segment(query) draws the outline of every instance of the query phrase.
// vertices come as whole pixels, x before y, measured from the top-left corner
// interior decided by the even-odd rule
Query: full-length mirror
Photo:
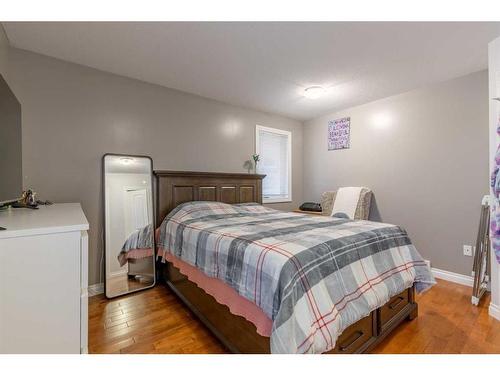
[[[150,157],[140,156],[108,154],[103,156],[104,190],[104,211],[105,233],[104,237],[105,259],[105,293],[108,298],[114,297],[153,286],[155,282],[155,258],[152,183],[152,161]]]

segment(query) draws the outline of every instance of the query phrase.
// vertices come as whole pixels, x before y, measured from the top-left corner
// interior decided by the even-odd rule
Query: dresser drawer
[[[347,328],[337,340],[335,348],[333,349],[333,353],[344,354],[359,352],[361,348],[368,344],[370,340],[374,339],[375,333],[374,324],[375,312],[372,312],[369,316],[362,319]]]
[[[409,304],[409,288],[401,293],[391,298],[388,303],[385,304],[380,310],[380,321],[382,328],[399,312]]]

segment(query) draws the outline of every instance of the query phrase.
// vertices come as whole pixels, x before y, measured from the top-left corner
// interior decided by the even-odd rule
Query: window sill
[[[263,204],[281,203],[290,203],[293,201],[289,198],[263,198]]]

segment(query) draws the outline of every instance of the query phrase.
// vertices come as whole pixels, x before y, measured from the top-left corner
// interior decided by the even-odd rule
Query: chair
[[[371,189],[364,187],[360,191],[359,198],[355,210],[354,216],[353,220],[368,220],[369,217],[372,194]],[[323,215],[331,216],[337,194],[337,191],[327,191],[322,194],[322,200],[321,202]]]

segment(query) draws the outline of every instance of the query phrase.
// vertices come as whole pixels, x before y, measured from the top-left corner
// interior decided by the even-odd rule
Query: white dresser
[[[8,229],[0,231],[0,353],[86,353],[88,333],[88,239],[87,232],[89,225],[80,205],[71,203],[42,206],[37,210],[25,209],[11,209],[0,212],[0,226]]]

